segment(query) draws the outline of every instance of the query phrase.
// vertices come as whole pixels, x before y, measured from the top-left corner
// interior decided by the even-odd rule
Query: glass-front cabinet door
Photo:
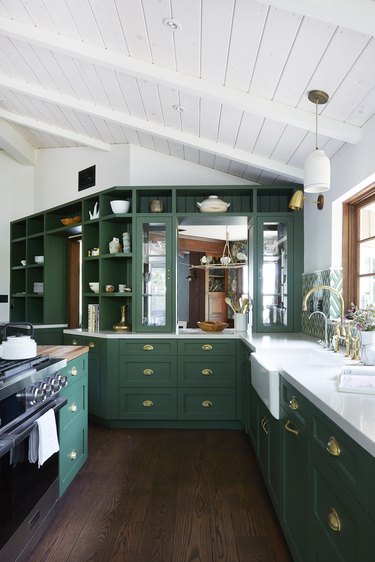
[[[141,218],[137,218],[137,247],[138,251],[137,258],[137,294],[136,321],[136,330],[140,332],[170,332],[176,329],[174,297],[175,299],[174,280],[174,267],[172,261],[176,244],[173,235],[171,217],[166,217],[160,220],[153,220]]]
[[[257,289],[256,324],[257,331],[293,331],[293,273],[292,269],[293,261],[293,223],[289,216],[278,220],[266,219],[258,220],[256,252],[257,272],[256,279]]]

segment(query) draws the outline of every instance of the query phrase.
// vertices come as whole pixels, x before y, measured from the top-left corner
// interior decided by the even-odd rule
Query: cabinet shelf
[[[120,253],[110,254],[111,253],[106,254],[102,254],[100,257],[105,259],[126,258],[130,258],[133,256],[132,252],[128,253],[118,252]]]

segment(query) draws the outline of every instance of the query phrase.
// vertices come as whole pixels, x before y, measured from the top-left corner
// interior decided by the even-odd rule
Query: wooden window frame
[[[352,303],[358,304],[359,300],[359,256],[360,234],[360,212],[363,207],[375,202],[375,182],[363,190],[343,203],[343,229],[342,252],[343,278],[343,294],[344,300],[348,307]]]

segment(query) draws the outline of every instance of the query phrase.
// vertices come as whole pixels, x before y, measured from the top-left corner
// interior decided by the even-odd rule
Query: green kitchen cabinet
[[[281,408],[281,463],[282,486],[281,509],[281,523],[295,562],[306,562],[308,558],[310,540],[309,517],[309,467],[308,438],[304,432],[303,428],[295,419],[291,420],[288,412]]]
[[[177,420],[177,342],[171,339],[148,339],[141,339],[121,340],[119,344],[118,393],[119,409],[118,416],[120,420]]]
[[[68,380],[68,384],[60,392],[61,397],[67,399],[67,404],[59,411],[59,439],[60,443],[59,462],[59,492],[61,497],[85,462],[87,458],[88,450],[87,446],[88,426],[88,412],[87,407],[88,385],[88,354],[85,353],[67,362],[67,366],[61,370],[61,375],[66,376]]]
[[[136,301],[136,315],[135,328],[137,332],[172,332],[176,327],[175,297],[176,293],[175,281],[176,275],[175,269],[176,253],[176,229],[173,229],[173,222],[172,217],[163,216],[162,218],[137,217],[137,232],[136,237],[139,242],[136,247],[136,278],[139,285]]]
[[[281,492],[281,450],[280,427],[279,421],[272,417],[268,409],[258,397],[253,401],[258,403],[256,404],[257,428],[257,434],[258,438],[257,447],[258,463],[261,470],[272,501],[277,512],[280,510]]]
[[[259,332],[291,332],[300,330],[300,309],[298,305],[302,299],[301,288],[301,278],[303,270],[303,236],[300,226],[298,216],[280,215],[276,217],[271,215],[264,217],[256,217],[256,235],[253,242],[254,246],[254,295],[253,330]]]
[[[88,411],[92,419],[99,419],[103,421],[109,420],[118,419],[118,340],[95,337],[94,335],[84,336],[73,336],[69,334],[64,334],[64,345],[84,345],[89,347],[88,360],[88,375],[89,379],[88,392]]]

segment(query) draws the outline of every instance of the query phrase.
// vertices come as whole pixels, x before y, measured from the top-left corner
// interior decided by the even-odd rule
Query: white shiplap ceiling
[[[331,158],[346,143],[360,143],[361,128],[375,113],[375,2],[370,0],[272,0],[268,3],[251,0],[0,0],[0,147],[23,164],[33,164],[37,148],[87,146],[109,151],[114,144],[130,143],[190,161],[259,183],[302,182],[304,159],[315,148],[315,106],[308,101],[307,94],[311,89],[323,89],[331,96],[326,106],[319,106],[319,145]],[[173,17],[180,25],[174,32],[162,22]],[[178,112],[173,106],[182,106],[184,111]]]

